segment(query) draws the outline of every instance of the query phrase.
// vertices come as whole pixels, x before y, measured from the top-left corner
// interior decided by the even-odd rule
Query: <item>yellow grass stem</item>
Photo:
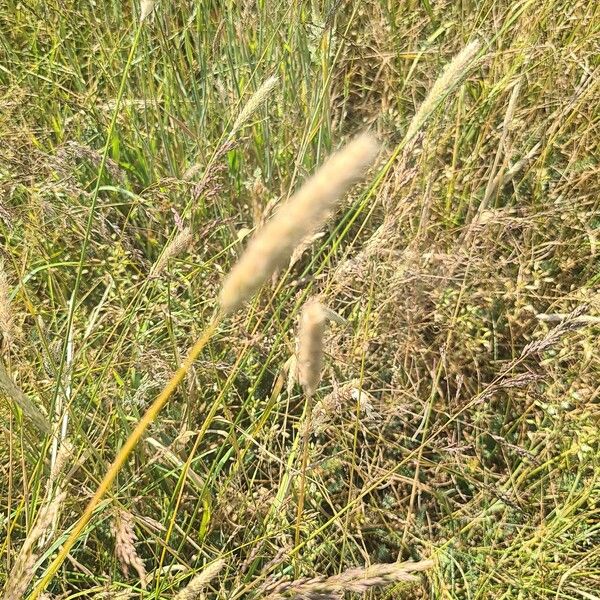
[[[148,427],[156,418],[161,410],[191,367],[193,363],[212,336],[220,322],[221,318],[218,314],[209,324],[203,333],[191,348],[183,362],[140,420],[119,451],[82,515],[73,528],[69,536],[48,568],[44,576],[33,590],[30,600],[36,600],[45,588],[64,561],[88,522],[97,506],[112,484],[131,452],[137,444]]]

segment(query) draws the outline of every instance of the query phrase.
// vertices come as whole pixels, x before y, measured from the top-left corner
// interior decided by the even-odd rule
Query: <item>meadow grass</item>
[[[586,0],[302,2],[98,2],[5,0],[0,6],[0,349],[0,598],[339,598],[600,599],[600,471],[599,234],[600,6]],[[357,169],[310,179],[330,156],[368,129],[383,147],[367,173],[374,149]],[[310,351],[320,367],[307,375],[310,357],[297,346],[302,310],[316,296],[334,317]],[[304,211],[285,218],[286,203],[302,197],[302,189],[327,202]],[[244,302],[223,295],[242,263]],[[328,199],[327,183],[344,190]]]

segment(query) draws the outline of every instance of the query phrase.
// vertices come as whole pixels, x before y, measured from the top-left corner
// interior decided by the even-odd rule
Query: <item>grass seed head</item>
[[[186,227],[181,229],[169,244],[165,248],[162,254],[155,265],[152,274],[155,276],[159,275],[165,268],[170,260],[185,251],[191,246],[193,239],[192,233],[190,228]]]
[[[252,115],[262,104],[266,99],[277,84],[279,79],[275,76],[271,76],[264,82],[250,98],[244,107],[240,112],[232,128],[230,136],[232,135],[240,129],[249,119]]]
[[[201,572],[193,577],[186,587],[179,591],[174,598],[174,600],[195,600],[209,583],[215,578],[225,565],[225,560],[219,559],[209,565]]]
[[[0,324],[1,346],[2,350],[5,351],[9,348],[13,335],[13,318],[9,293],[10,289],[6,273],[3,264],[0,263]]]
[[[469,44],[447,64],[433,86],[411,121],[404,138],[405,142],[409,142],[424,124],[446,94],[450,90],[463,78],[466,70],[479,50],[481,44],[476,40]]]
[[[156,0],[142,0],[140,6],[140,23],[146,20],[146,19],[152,12],[157,4]]]
[[[146,588],[146,583],[147,573],[143,562],[137,552],[135,545],[137,538],[134,530],[133,519],[133,515],[127,511],[118,508],[115,514],[115,518],[113,524],[113,530],[115,537],[115,548],[117,557],[124,575],[128,575],[129,566],[133,567],[139,577],[142,588]]]
[[[418,578],[414,573],[424,571],[433,567],[433,561],[429,560],[424,561],[383,564],[377,564],[367,567],[352,568],[332,577],[325,577],[305,578],[294,581],[281,583],[267,596],[266,600],[283,600],[287,598],[302,598],[310,600],[315,599],[343,597],[343,593],[355,593],[362,594],[373,588],[387,585],[398,582],[417,582]]]
[[[380,145],[371,134],[364,133],[353,140],[344,148],[332,156],[276,213],[254,236],[247,248],[224,281],[219,298],[221,309],[224,314],[229,314],[235,311],[257,291],[260,287],[277,269],[288,262],[294,249],[308,236],[318,231],[334,209],[343,193],[363,174],[376,157]]]
[[[312,299],[305,304],[301,316],[298,337],[298,369],[299,381],[308,397],[313,396],[317,389],[321,376],[323,357],[323,341],[327,320],[326,311],[318,300]]]

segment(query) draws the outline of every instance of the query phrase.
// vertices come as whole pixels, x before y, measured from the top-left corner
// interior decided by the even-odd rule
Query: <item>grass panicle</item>
[[[188,584],[175,595],[173,600],[196,600],[209,583],[216,577],[226,564],[224,560],[219,559],[204,568],[203,571],[197,574],[190,580]]]
[[[178,256],[190,248],[193,241],[193,236],[190,228],[186,227],[180,229],[171,242],[167,244],[152,270],[152,275],[157,276],[161,274],[167,266],[170,260]]]
[[[256,111],[266,100],[277,85],[279,80],[277,76],[271,76],[264,81],[248,100],[243,108],[238,115],[233,125],[230,133],[230,137],[240,130],[248,121]]]
[[[480,41],[474,40],[466,46],[447,64],[413,117],[408,127],[404,137],[405,143],[408,143],[418,132],[438,106],[443,99],[454,86],[465,77],[466,72],[480,48]]]
[[[341,598],[343,594],[348,593],[364,594],[371,589],[388,585],[399,582],[414,582],[419,580],[416,574],[430,569],[433,565],[433,560],[424,560],[417,562],[410,562],[383,564],[375,564],[368,567],[358,568],[352,568],[330,577],[322,577],[304,578],[289,582],[280,583],[266,596],[265,600],[281,600],[290,599],[321,600],[329,598]]]
[[[327,314],[324,307],[318,300],[313,298],[304,305],[301,315],[298,336],[298,353],[297,360],[299,381],[308,397],[312,397],[316,391],[320,382],[323,359],[323,339],[327,322]]]
[[[0,262],[0,323],[1,347],[3,352],[7,352],[13,338],[13,315],[10,298],[10,287],[4,265]]]
[[[116,508],[112,527],[115,540],[115,549],[116,555],[124,575],[127,576],[129,571],[130,566],[137,572],[142,588],[146,587],[147,574],[145,566],[136,549],[135,544],[137,537],[134,529],[133,516],[130,512],[123,509]]]
[[[295,248],[308,236],[316,232],[323,224],[335,208],[341,197],[355,181],[361,177],[376,158],[380,146],[372,134],[364,133],[355,138],[344,148],[335,154],[287,201],[278,209],[276,213],[254,236],[243,253],[226,278],[220,293],[219,300],[223,314],[230,314],[236,310],[255,293],[276,270],[288,262]]]

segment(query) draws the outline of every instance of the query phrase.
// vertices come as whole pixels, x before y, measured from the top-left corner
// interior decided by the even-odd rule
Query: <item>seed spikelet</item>
[[[232,128],[230,136],[239,130],[248,120],[252,115],[261,105],[266,99],[277,84],[279,79],[275,76],[271,76],[266,80],[261,85],[254,94],[250,97],[248,101],[240,112]]]
[[[281,266],[285,265],[289,260],[295,247],[308,236],[318,231],[336,206],[341,196],[357,179],[361,177],[377,155],[379,145],[372,135],[365,133],[354,139],[343,149],[331,157],[276,213],[256,234],[225,280],[219,298],[221,309],[224,315],[234,312],[259,289],[262,284]]]
[[[115,544],[116,554],[123,572],[125,576],[128,576],[129,566],[133,567],[139,577],[142,588],[146,588],[146,583],[147,573],[143,562],[137,552],[135,545],[137,538],[134,530],[133,519],[133,515],[128,511],[121,509],[117,509],[115,513],[115,519],[113,525],[113,530],[115,537]]]
[[[384,564],[375,564],[369,567],[361,567],[349,569],[337,575],[330,577],[303,578],[294,581],[277,584],[265,600],[283,600],[287,598],[293,598],[309,600],[336,598],[342,598],[344,593],[355,593],[362,594],[375,587],[379,587],[402,581],[407,582],[415,582],[419,579],[413,573],[427,570],[433,566],[433,561],[428,560],[417,562],[411,562]]]
[[[13,337],[13,319],[9,293],[10,289],[7,276],[3,264],[0,262],[0,324],[1,346],[2,350],[5,352],[9,347]]]
[[[190,228],[186,227],[181,229],[173,239],[164,249],[160,257],[153,268],[152,275],[157,276],[163,271],[168,264],[170,260],[185,251],[191,246],[193,239],[192,233]]]
[[[299,382],[303,387],[307,396],[312,397],[317,389],[321,376],[323,357],[323,337],[325,332],[327,320],[327,314],[321,303],[317,299],[312,299],[305,304],[301,316],[298,337],[298,370]]]
[[[417,133],[437,107],[447,92],[451,90],[464,76],[467,68],[470,64],[481,46],[478,41],[474,41],[469,44],[446,65],[438,79],[435,82],[430,91],[411,121],[404,138],[406,143]]]
[[[206,586],[212,581],[225,565],[225,560],[219,559],[208,566],[201,572],[193,577],[191,581],[181,590],[177,593],[173,600],[195,600]]]

